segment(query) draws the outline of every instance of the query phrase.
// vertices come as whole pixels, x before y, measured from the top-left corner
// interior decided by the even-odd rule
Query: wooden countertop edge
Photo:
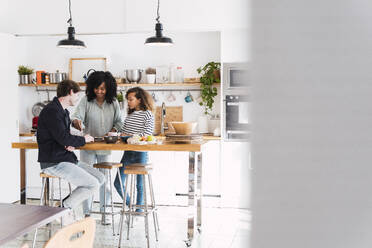
[[[203,135],[203,139],[206,140],[221,140],[221,137],[219,136]],[[20,133],[19,136],[22,137],[32,137],[36,135],[33,133]],[[162,138],[165,136],[154,136],[157,138]]]
[[[103,142],[99,142],[91,143],[76,149],[85,150],[121,150],[144,151],[184,151],[197,152],[201,151],[201,146],[209,141],[204,141],[199,144],[174,144],[165,142],[160,145],[134,145],[126,144],[119,142],[115,144],[107,144]],[[36,149],[39,147],[35,141],[20,141],[18,142],[12,142],[11,147],[17,149]]]

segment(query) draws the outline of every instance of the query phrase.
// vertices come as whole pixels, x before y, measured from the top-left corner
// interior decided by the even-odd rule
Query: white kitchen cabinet
[[[225,63],[226,62],[246,62],[251,60],[250,41],[251,37],[250,34],[249,29],[224,29],[221,33],[221,62]]]
[[[0,175],[0,187],[1,191],[0,198],[0,202],[10,203],[19,200],[20,171],[19,170],[19,151],[11,148],[11,142],[18,139],[18,89],[17,84],[12,82],[17,82],[17,76],[16,72],[17,68],[15,64],[15,55],[16,49],[14,45],[15,37],[12,35],[0,33],[0,52],[3,63],[0,69],[0,73],[2,77],[4,88],[2,97],[0,99],[0,106],[2,106],[2,111],[3,117],[0,123],[1,136],[0,143],[0,148],[2,153],[1,160],[2,172]]]
[[[250,208],[251,202],[251,187],[252,170],[250,162],[251,153],[250,150],[250,143],[238,142],[223,142],[222,147],[223,161],[221,171],[221,192],[222,196],[221,201],[221,206],[224,207]]]

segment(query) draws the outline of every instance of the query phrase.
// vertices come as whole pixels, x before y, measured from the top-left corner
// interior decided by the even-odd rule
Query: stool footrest
[[[107,212],[94,211],[90,211],[90,214],[99,214],[104,215],[102,214],[109,215],[114,215],[121,214],[121,211],[113,212],[115,213]]]

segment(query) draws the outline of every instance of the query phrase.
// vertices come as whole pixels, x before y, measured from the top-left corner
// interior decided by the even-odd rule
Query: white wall
[[[252,240],[251,247],[260,248],[272,247],[281,248],[289,248],[372,247],[372,168],[371,164],[372,132],[372,68],[372,3],[368,1],[333,1],[329,0],[315,1],[288,0],[282,1],[271,0],[267,1],[258,0],[253,2],[253,41],[254,81],[253,114],[252,118],[254,129],[252,164],[254,173],[253,186],[253,209]]]
[[[160,20],[164,27],[164,33],[167,35],[169,31],[219,31],[227,29],[236,29],[247,28],[250,18],[249,5],[249,1],[245,0],[205,0],[201,1],[195,0],[162,0],[160,3]],[[120,32],[145,32],[149,35],[154,33],[154,29],[156,14],[156,0],[109,0],[105,1],[95,0],[88,1],[78,0],[72,0],[72,14],[75,28],[77,33],[97,33]],[[4,0],[1,11],[1,18],[6,21],[0,24],[0,29],[14,34],[62,34],[66,33],[68,16],[68,0],[53,0],[49,1],[39,0],[35,0],[31,1],[27,0]]]
[[[68,0],[53,0],[49,1],[41,0],[35,0],[31,1],[25,0],[8,1],[8,11],[4,14],[3,18],[7,20],[7,25],[6,30],[14,34],[63,34],[67,33],[69,15],[68,6]],[[121,0],[105,0],[107,1],[93,0],[88,1],[80,0],[71,0],[72,8],[73,25],[77,33],[100,32],[123,32],[125,25],[125,1]]]
[[[150,66],[167,65],[171,63],[182,66],[186,77],[198,77],[196,69],[200,66],[212,61],[220,61],[220,32],[200,32],[196,33],[176,33],[172,35],[176,44],[172,47],[147,47],[143,45],[146,35],[142,34],[110,35],[88,36],[82,36],[82,38],[89,48],[82,50],[74,50],[55,48],[59,38],[53,37],[17,37],[17,43],[18,51],[23,56],[16,62],[30,66],[36,70],[44,70],[50,72],[57,70],[68,72],[68,65],[70,57],[107,57],[108,61],[108,69],[116,76],[124,77],[124,69],[142,68],[144,69]],[[33,104],[39,101],[39,97],[34,88],[20,87],[19,91],[20,95],[20,132],[28,131],[31,127],[31,122],[32,118],[31,109]],[[199,106],[197,102],[185,103],[184,98],[188,92],[176,92],[173,92],[177,99],[175,102],[166,102],[166,105],[172,106],[180,105],[184,105],[184,121],[195,121],[203,112],[203,108]],[[155,104],[160,106],[162,101],[166,99],[168,92],[160,93],[155,93],[160,100]],[[219,114],[220,110],[219,102],[220,97],[216,97],[215,112]],[[46,100],[47,96],[46,92],[40,92],[40,100]],[[195,99],[201,94],[198,92],[191,92]],[[54,96],[56,92],[52,92],[50,96]]]
[[[2,106],[2,120],[0,124],[0,128],[2,135],[0,142],[1,158],[1,165],[2,171],[0,174],[0,202],[13,202],[18,200],[20,195],[19,188],[20,183],[19,156],[19,151],[15,149],[11,149],[11,142],[18,140],[18,109],[17,78],[16,73],[11,74],[10,71],[16,71],[15,56],[15,47],[14,45],[15,37],[11,35],[0,33],[0,52],[3,62],[0,68],[0,73],[2,76],[3,85],[2,96],[0,99],[0,106]]]

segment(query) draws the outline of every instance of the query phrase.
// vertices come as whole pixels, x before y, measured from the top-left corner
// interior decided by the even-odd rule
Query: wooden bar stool
[[[54,200],[54,179],[58,179],[59,187],[59,206],[63,208],[62,201],[63,200],[62,195],[61,178],[59,177],[47,174],[47,173],[42,172],[41,171],[40,176],[42,179],[42,186],[40,198],[40,204],[38,205],[44,205],[53,206]],[[33,245],[32,247],[35,247],[36,242],[36,238],[38,229],[36,229],[34,234]],[[71,185],[72,184],[68,183],[69,189],[69,195],[72,192]],[[62,220],[62,216],[61,219],[61,228],[63,225]],[[50,195],[49,192],[49,186],[51,186]],[[51,180],[51,185],[49,185],[49,180]],[[51,229],[49,235],[50,237],[51,235]],[[44,204],[43,202],[44,199]]]
[[[129,179],[130,181],[130,191],[129,189],[130,199],[128,208],[126,211],[125,196],[123,199],[122,209],[122,213],[120,221],[120,230],[119,243],[118,247],[121,247],[122,232],[124,219],[124,215],[127,215],[127,240],[129,240],[129,234],[130,224],[133,223],[133,216],[145,216],[145,232],[147,240],[147,247],[150,248],[148,225],[148,215],[152,213],[153,217],[155,232],[156,241],[158,241],[158,234],[159,226],[156,206],[151,175],[152,169],[152,164],[131,164],[126,166],[124,172],[126,176],[125,185],[125,193],[122,195],[127,196],[128,184]],[[134,200],[135,190],[135,183],[137,175],[143,175],[144,205],[136,205]],[[150,196],[150,203],[148,203],[147,198],[147,186],[146,182],[148,178],[148,184]],[[143,209],[143,212],[136,212],[137,208]]]
[[[119,169],[122,165],[121,163],[111,162],[100,162],[102,163],[97,163],[92,166],[95,168],[100,169],[104,169],[105,178],[107,178],[106,174],[108,170],[109,175],[108,175],[110,182],[109,188],[111,196],[111,207],[111,213],[106,212],[106,207],[108,207],[106,204],[106,181],[104,184],[104,194],[103,213],[100,209],[100,211],[91,211],[91,213],[96,214],[101,214],[105,220],[106,214],[107,214],[111,215],[112,221],[113,236],[114,234],[115,236],[114,217],[115,214],[120,214],[120,212],[114,212],[113,196],[112,185],[111,171],[116,168],[116,172],[119,178],[120,184],[122,188],[122,184]],[[93,199],[92,202],[93,204]]]

